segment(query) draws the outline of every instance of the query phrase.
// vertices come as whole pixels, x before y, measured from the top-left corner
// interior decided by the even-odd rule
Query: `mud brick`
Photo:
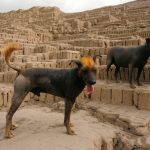
[[[103,53],[100,54],[100,49],[96,49],[95,51],[95,55],[103,55],[101,54]]]
[[[36,62],[38,60],[37,57],[38,56],[32,56],[31,59],[32,62]]]
[[[69,59],[70,58],[70,54],[72,54],[68,51],[62,51],[60,54],[60,58],[63,59]]]
[[[39,101],[44,102],[45,102],[46,98],[46,93],[40,93]]]
[[[7,82],[8,80],[7,72],[5,72],[4,75],[4,82]]]
[[[102,87],[101,92],[100,98],[102,102],[106,103],[110,103],[111,102],[112,94],[112,89],[108,87],[109,88],[105,87]]]
[[[149,70],[148,66],[145,66],[142,73],[144,73],[141,75],[145,75],[145,79],[143,76],[144,81],[147,82],[149,81],[149,75],[150,77]]]
[[[30,101],[30,93],[28,93],[24,99],[24,102],[26,102]]]
[[[79,96],[82,102],[82,99],[83,101],[85,97],[84,96],[84,92],[82,91]]]
[[[61,53],[60,52],[56,52],[56,59],[60,59]]]
[[[82,49],[80,52],[81,55],[84,55],[84,51],[86,50]]]
[[[38,68],[44,68],[44,64],[42,63],[38,63]]]
[[[104,65],[102,69],[102,72],[103,80],[106,79],[106,65]]]
[[[58,51],[54,52],[56,53],[52,53],[52,58],[50,59],[57,59],[57,57]]]
[[[38,62],[42,61],[42,55],[38,55],[37,58]]]
[[[96,67],[96,77],[99,81],[100,77],[100,67]]]
[[[76,105],[78,105],[78,106],[82,103],[84,102],[84,97],[85,99],[84,95],[85,95],[84,91],[80,93],[80,94],[76,99]]]
[[[145,92],[143,91],[141,92],[140,92],[138,100],[138,108],[141,109],[150,110],[150,93],[149,92]]]
[[[91,49],[90,51],[90,55],[93,56],[94,56],[95,52],[95,50]]]
[[[131,89],[127,89],[123,90],[123,104],[128,105],[133,105],[134,101],[134,91]]]
[[[3,103],[4,107],[6,107],[8,102],[8,92],[7,91],[3,91]]]
[[[101,54],[103,54],[107,55],[109,50],[111,49],[109,48],[101,48],[103,49]]]
[[[0,93],[0,107],[3,106],[3,95],[1,90]]]
[[[38,96],[34,94],[32,99],[35,101],[39,101],[39,96]],[[32,96],[32,95],[31,94],[31,96]]]
[[[96,67],[100,66],[100,60],[102,59],[97,57],[95,61],[95,65]]]
[[[118,88],[114,89],[112,89],[112,104],[121,104],[122,102],[123,97],[123,93],[122,89]]]
[[[82,54],[86,56],[89,52],[88,50],[84,50],[84,54]]]
[[[106,55],[102,55],[102,57],[100,61],[101,63],[101,65],[106,65],[106,61],[107,57]]]
[[[101,99],[100,100],[101,96],[101,87],[99,86],[95,86],[94,89],[95,89],[91,96],[92,101],[93,100],[100,101]]]
[[[31,54],[31,50],[29,48],[24,50],[24,54],[27,55]]]
[[[32,68],[38,68],[38,63],[32,63]]]
[[[125,80],[125,74],[124,76],[125,72],[124,68],[120,68],[121,80],[125,81],[123,80]]]
[[[54,103],[54,96],[50,94],[46,94],[45,103],[50,104]]]
[[[49,59],[54,59],[54,56],[55,54],[51,52],[49,54]]]
[[[54,102],[64,101],[64,98],[59,97],[55,96],[54,98]]]
[[[31,91],[30,96],[30,100],[34,100],[34,95]]]
[[[49,63],[45,63],[44,67],[46,68],[50,68],[50,64]]]
[[[26,63],[26,67],[28,68],[32,68],[33,67],[33,63]]]
[[[99,79],[102,79],[103,75],[102,71],[102,67],[100,67],[99,70]]]
[[[16,76],[17,73],[13,71],[9,71],[8,73],[7,71],[7,82],[11,83],[15,80]]]
[[[3,82],[4,80],[4,73],[0,73],[0,82]]]
[[[51,60],[49,59],[49,55],[47,54],[44,55],[44,60],[47,61]]]

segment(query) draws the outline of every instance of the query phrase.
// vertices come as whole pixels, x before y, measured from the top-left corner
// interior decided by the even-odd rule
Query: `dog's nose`
[[[90,81],[89,80],[89,84],[93,85],[97,82],[94,80]]]

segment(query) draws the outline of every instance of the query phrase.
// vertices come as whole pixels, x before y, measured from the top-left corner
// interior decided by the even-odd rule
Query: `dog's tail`
[[[9,43],[2,48],[1,50],[4,55],[5,60],[8,66],[13,69],[17,71],[19,73],[21,70],[13,66],[12,67],[9,60],[11,55],[13,51],[20,49],[20,45],[17,43],[11,42],[13,43]]]

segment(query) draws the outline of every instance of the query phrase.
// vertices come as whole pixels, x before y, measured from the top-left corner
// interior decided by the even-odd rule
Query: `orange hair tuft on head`
[[[86,56],[81,58],[81,63],[89,68],[92,68],[94,66],[94,62],[93,58],[89,56]]]

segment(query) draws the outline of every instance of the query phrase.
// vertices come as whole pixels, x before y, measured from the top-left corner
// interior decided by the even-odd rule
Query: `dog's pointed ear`
[[[78,60],[71,60],[69,64],[70,66],[73,62],[74,63],[79,67],[83,66],[82,65],[82,63]]]
[[[150,38],[146,38],[146,45],[150,45]]]
[[[103,56],[99,55],[95,55],[93,58],[94,62],[95,62],[97,57],[101,58]]]

